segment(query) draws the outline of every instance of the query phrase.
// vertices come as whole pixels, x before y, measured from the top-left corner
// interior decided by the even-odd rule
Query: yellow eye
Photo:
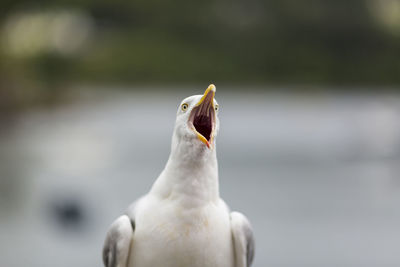
[[[186,111],[188,108],[188,104],[186,103],[182,104],[181,107],[182,111]]]
[[[218,111],[219,107],[218,103],[217,105],[216,103],[214,107],[215,111]]]

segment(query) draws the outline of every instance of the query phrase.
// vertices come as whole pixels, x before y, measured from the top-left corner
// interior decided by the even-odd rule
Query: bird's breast
[[[159,205],[140,214],[136,224],[136,228],[133,240],[131,255],[132,266],[139,267],[156,266],[170,267],[189,266],[193,267],[202,266],[233,266],[227,265],[233,257],[232,242],[230,227],[229,216],[226,211],[212,204],[201,208],[189,209],[179,206],[166,203],[159,203]]]

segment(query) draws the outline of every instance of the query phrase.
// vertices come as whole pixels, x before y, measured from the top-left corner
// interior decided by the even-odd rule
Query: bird
[[[111,225],[107,233],[103,248],[103,262],[105,267],[250,267],[253,261],[255,248],[254,234],[249,220],[240,212],[230,210],[226,203],[221,199],[219,191],[218,170],[215,141],[219,130],[219,106],[215,98],[216,88],[214,84],[210,84],[203,95],[195,95],[185,98],[180,104],[177,111],[169,158],[163,170],[152,186],[149,192],[129,206],[125,213],[116,219]]]

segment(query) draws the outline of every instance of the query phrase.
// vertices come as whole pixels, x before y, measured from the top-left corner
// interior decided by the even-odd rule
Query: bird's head
[[[218,106],[217,102],[214,98],[216,90],[216,85],[210,84],[203,95],[196,95],[185,98],[178,107],[177,116],[175,126],[175,133],[178,138],[188,140],[193,143],[197,142],[199,145],[203,145],[211,149],[214,147],[214,141],[219,129],[219,120],[217,116],[218,112]]]

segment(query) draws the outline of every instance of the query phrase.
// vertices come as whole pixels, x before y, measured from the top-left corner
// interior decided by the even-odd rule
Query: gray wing
[[[230,216],[231,218],[231,229],[233,237],[234,246],[236,258],[236,263],[235,267],[250,267],[253,261],[255,248],[255,243],[252,229],[250,223],[244,215],[238,212],[231,212]]]
[[[105,267],[127,267],[127,262],[130,251],[131,242],[135,226],[134,224],[134,220],[129,218],[127,215],[122,215],[113,222],[108,231],[104,245],[103,250],[103,262]]]

